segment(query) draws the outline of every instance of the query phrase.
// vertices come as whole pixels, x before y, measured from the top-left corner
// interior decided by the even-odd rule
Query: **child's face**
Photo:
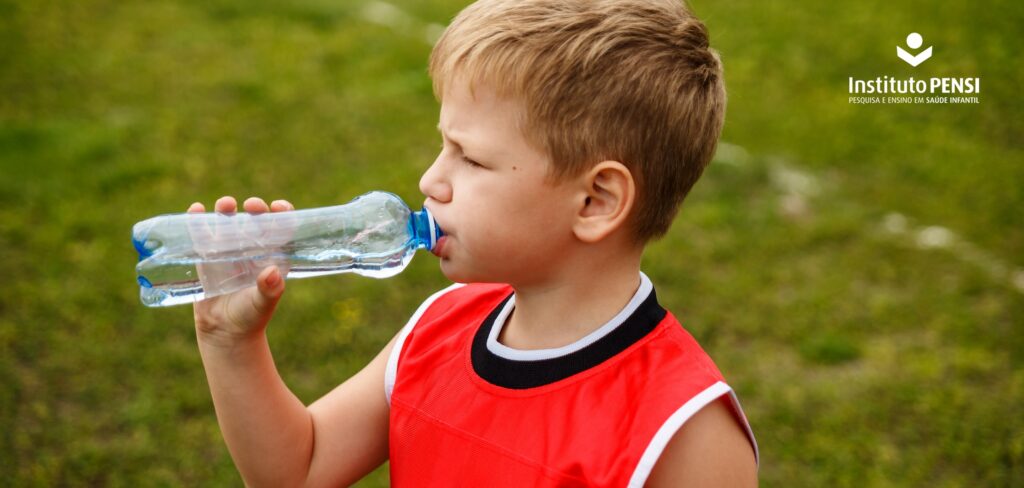
[[[443,98],[439,125],[443,141],[441,152],[421,178],[420,189],[427,196],[425,204],[447,235],[436,251],[441,259],[441,269],[448,278],[457,282],[505,282],[515,286],[536,285],[558,272],[561,258],[574,241],[572,230],[573,217],[585,198],[585,194],[574,190],[573,180],[558,184],[547,181],[549,163],[546,154],[528,144],[514,122],[521,107],[515,101],[496,97],[492,91],[482,84],[475,85],[474,98],[464,83],[451,83]]]

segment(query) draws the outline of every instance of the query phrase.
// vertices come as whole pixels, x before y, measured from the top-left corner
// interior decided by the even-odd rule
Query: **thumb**
[[[257,278],[257,289],[258,293],[253,296],[253,306],[259,315],[265,316],[271,314],[284,292],[285,287],[284,278],[281,274],[280,270],[275,266],[267,266],[260,274]]]

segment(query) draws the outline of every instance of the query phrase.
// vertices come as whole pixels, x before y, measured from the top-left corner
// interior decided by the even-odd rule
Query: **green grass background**
[[[1019,2],[808,2],[694,0],[725,63],[730,101],[722,148],[665,239],[651,246],[644,262],[662,300],[709,351],[738,392],[761,445],[763,486],[1024,486],[1024,292],[1012,282],[1024,265],[1024,156],[1021,94],[1024,10]],[[240,486],[219,432],[196,347],[189,306],[150,310],[139,304],[129,232],[133,222],[226,195],[290,199],[298,208],[338,204],[371,189],[388,189],[417,204],[419,175],[435,156],[437,108],[425,70],[431,24],[445,25],[465,2],[435,0],[398,3],[404,18],[363,0],[0,1],[0,474],[11,486]],[[386,281],[347,276],[292,281],[268,333],[278,366],[289,387],[310,403],[363,366],[431,292],[446,285],[433,258],[421,256],[400,276]],[[850,105],[846,79],[882,77],[977,76],[983,78],[979,105]],[[898,61],[893,51],[911,31],[920,32],[936,54],[916,69]],[[946,247],[920,246],[920,231],[940,225],[955,236]],[[387,470],[381,468],[360,485],[387,486]]]

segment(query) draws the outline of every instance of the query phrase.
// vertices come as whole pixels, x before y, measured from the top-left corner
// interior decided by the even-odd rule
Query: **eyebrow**
[[[443,130],[440,122],[439,121],[436,127],[439,133],[441,133],[443,137],[447,137],[449,141],[450,141],[460,148],[460,149],[464,149],[463,144],[453,138],[449,135],[445,134]]]
[[[479,146],[477,146],[472,139],[468,142],[470,143],[468,147],[462,142],[456,140],[449,135],[445,134],[439,121],[437,125],[437,130],[452,143],[457,146],[464,156],[473,158],[473,159],[478,161],[485,160],[492,160],[497,156],[486,149],[492,149]]]

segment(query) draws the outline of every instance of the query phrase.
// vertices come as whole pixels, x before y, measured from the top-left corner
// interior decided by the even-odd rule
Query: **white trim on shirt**
[[[627,486],[631,488],[640,488],[644,486],[655,465],[670,441],[683,425],[689,419],[698,411],[728,392],[733,405],[741,420],[746,433],[754,449],[755,461],[759,466],[759,453],[756,441],[736,396],[732,389],[724,382],[718,381],[688,401],[665,421],[652,439],[640,460]]]
[[[389,407],[391,402],[391,395],[396,382],[397,371],[400,354],[407,336],[418,322],[422,316],[433,303],[437,299],[449,292],[466,285],[461,283],[456,283],[433,294],[423,302],[399,333],[393,348],[389,355],[386,367],[384,381],[384,387],[387,400]]]
[[[640,276],[640,285],[630,301],[616,316],[594,331],[573,343],[557,348],[530,350],[515,349],[502,344],[497,340],[514,308],[515,296],[511,297],[497,317],[488,337],[487,344],[488,350],[495,355],[506,359],[520,361],[533,361],[551,359],[562,357],[585,348],[603,338],[625,322],[649,296],[653,289],[652,281],[641,271]]]

